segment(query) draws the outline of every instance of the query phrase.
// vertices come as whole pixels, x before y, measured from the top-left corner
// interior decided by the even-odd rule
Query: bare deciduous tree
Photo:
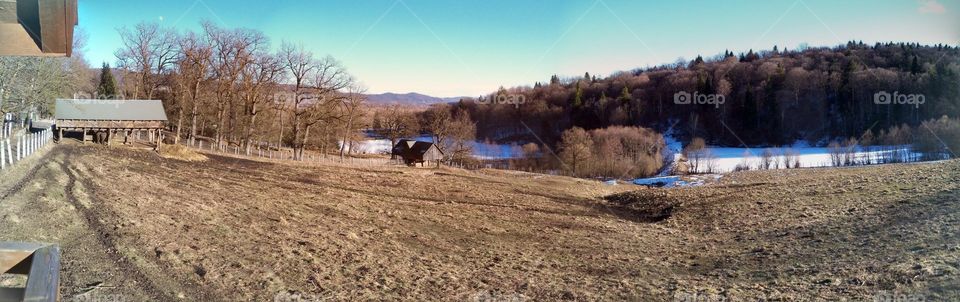
[[[135,75],[136,79],[132,95],[133,99],[144,97],[151,100],[154,96],[155,90],[162,84],[159,78],[175,65],[178,55],[178,35],[174,30],[160,27],[160,23],[152,22],[143,22],[136,25],[132,29],[124,27],[119,30],[122,46],[116,53],[119,67]]]
[[[344,124],[343,123],[342,137],[340,149],[340,160],[344,158],[345,149],[353,152],[352,143],[349,149],[348,145],[353,141],[352,136],[358,132],[357,126],[364,113],[362,108],[367,98],[363,95],[367,89],[353,85],[347,93],[341,107]]]
[[[289,81],[293,86],[293,99],[289,109],[292,119],[292,130],[294,154],[295,159],[302,160],[304,148],[310,137],[310,128],[317,124],[339,118],[337,108],[344,99],[338,92],[353,85],[353,80],[339,62],[332,57],[328,56],[318,60],[314,58],[312,53],[299,46],[284,42],[280,51],[280,59]]]

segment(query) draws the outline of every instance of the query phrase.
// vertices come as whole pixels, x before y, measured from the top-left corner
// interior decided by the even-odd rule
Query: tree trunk
[[[347,146],[349,134],[352,128],[352,119],[353,121],[352,114],[351,115],[347,121],[346,128],[343,134],[343,137],[340,148],[340,157],[341,161],[342,161],[344,157],[344,153]],[[351,144],[350,148],[351,152],[353,147]]]
[[[278,108],[278,120],[279,134],[277,140],[277,148],[280,148],[282,145],[283,134],[283,130],[284,130],[282,121],[283,115],[283,111],[281,107],[279,110]]]
[[[308,141],[311,126],[306,126],[304,130],[303,142],[300,145],[298,153],[296,160],[302,161],[303,159],[303,155],[305,147]]]
[[[255,108],[251,112],[249,120],[249,124],[246,130],[244,142],[246,150],[247,155],[250,155],[251,149],[251,143],[253,132],[253,125],[255,124],[256,118],[258,113]]]
[[[195,86],[193,95],[192,96],[192,107],[191,116],[192,120],[191,124],[190,143],[191,145],[195,145],[197,130],[198,102],[197,95],[199,91],[200,82],[198,81]]]
[[[181,105],[178,111],[178,117],[176,134],[174,140],[174,144],[178,144],[181,136],[182,123],[183,117],[183,109]]]

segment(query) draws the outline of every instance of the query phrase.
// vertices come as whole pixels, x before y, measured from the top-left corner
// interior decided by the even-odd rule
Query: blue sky
[[[90,38],[84,51],[91,64],[113,63],[120,44],[117,28],[151,20],[181,30],[198,30],[202,19],[224,26],[258,29],[270,37],[275,48],[283,41],[301,43],[318,55],[333,55],[372,92],[418,92],[438,96],[472,96],[493,91],[502,86],[526,85],[549,79],[550,75],[572,76],[587,73],[605,75],[616,71],[675,62],[679,58],[693,59],[697,55],[712,56],[728,49],[739,52],[751,49],[794,48],[803,43],[816,46],[841,44],[848,40],[883,41],[960,44],[960,0],[735,0],[713,1],[682,0],[666,1],[610,0],[283,0],[273,1],[215,0],[79,0],[80,27]]]

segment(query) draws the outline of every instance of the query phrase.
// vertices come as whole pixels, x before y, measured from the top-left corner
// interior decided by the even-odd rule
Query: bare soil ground
[[[960,161],[841,169],[813,169],[735,173],[705,187],[681,189],[650,189],[633,186],[605,186],[597,182],[516,172],[394,167],[354,167],[331,164],[299,165],[241,159],[208,154],[205,162],[189,162],[163,158],[153,152],[125,147],[61,145],[48,150],[44,157],[0,174],[0,239],[59,242],[64,250],[63,294],[66,301],[111,294],[129,301],[267,301],[295,297],[342,300],[735,300],[872,300],[885,295],[954,301],[960,297]]]

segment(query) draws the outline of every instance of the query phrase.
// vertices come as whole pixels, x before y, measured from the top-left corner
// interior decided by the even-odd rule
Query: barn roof
[[[134,121],[167,121],[167,117],[162,102],[158,100],[107,100],[65,99],[59,99],[56,101],[55,118],[59,120],[111,120]]]
[[[435,147],[434,143],[430,142],[408,140],[404,139],[399,141],[393,149],[393,154],[403,156],[411,156],[422,157],[426,153],[432,148]],[[442,154],[444,153],[438,148],[436,149]]]

